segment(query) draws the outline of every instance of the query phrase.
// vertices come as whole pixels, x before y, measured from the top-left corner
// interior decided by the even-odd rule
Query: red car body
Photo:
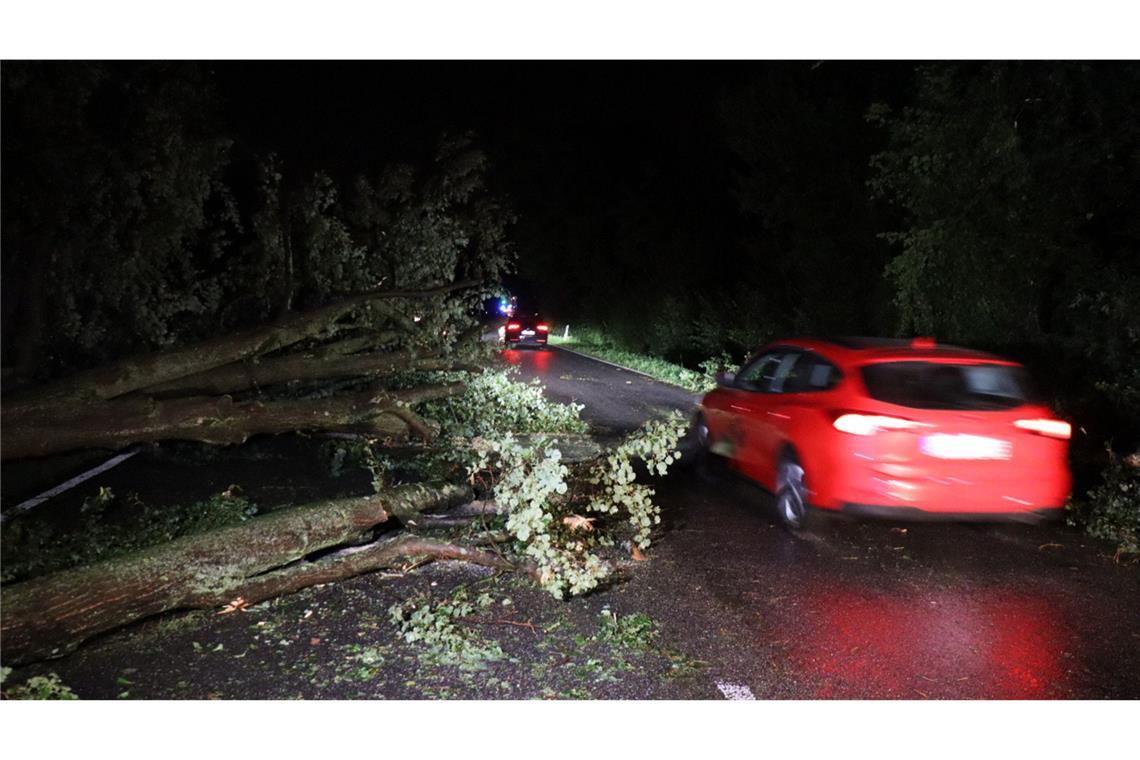
[[[840,339],[784,341],[764,348],[734,376],[703,397],[698,418],[708,451],[727,457],[733,467],[779,496],[790,472],[799,472],[805,504],[815,508],[875,516],[1030,520],[1059,515],[1072,487],[1067,455],[1070,427],[1032,396],[1020,365],[982,352],[935,344],[932,340]]]

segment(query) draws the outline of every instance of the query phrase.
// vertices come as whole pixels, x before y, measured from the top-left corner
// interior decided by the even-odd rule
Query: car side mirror
[[[715,380],[718,387],[733,387],[735,382],[735,374],[730,372],[721,371],[716,373]]]

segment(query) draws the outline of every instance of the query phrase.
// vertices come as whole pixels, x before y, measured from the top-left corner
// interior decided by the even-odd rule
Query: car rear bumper
[[[508,337],[505,339],[507,343],[518,345],[539,345],[546,346],[548,341],[546,336],[520,336]]]
[[[1039,508],[1014,511],[938,511],[926,510],[913,506],[852,503],[848,502],[841,505],[839,511],[855,517],[864,518],[916,521],[1007,522],[1036,523],[1059,520],[1064,516],[1064,506]]]
[[[844,511],[881,512],[901,518],[1006,520],[1013,519],[1038,520],[1040,513],[1057,510],[1067,501],[1071,487],[1071,476],[1065,463],[965,463],[952,467],[916,462],[879,462],[847,459],[814,471],[826,474],[815,480],[819,493],[813,493],[812,502],[820,507]]]

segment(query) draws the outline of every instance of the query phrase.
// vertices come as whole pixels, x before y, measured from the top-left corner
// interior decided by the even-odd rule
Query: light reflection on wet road
[[[707,663],[709,685],[718,679],[747,685],[758,698],[987,698],[1000,699],[1140,697],[1140,570],[1113,564],[1111,547],[1060,526],[986,525],[828,521],[819,533],[795,538],[776,525],[769,495],[727,473],[700,476],[692,470],[678,469],[656,485],[668,530],[651,551],[652,558],[631,582],[615,589],[615,608],[651,614],[676,646]],[[587,404],[582,416],[609,432],[627,431],[663,408],[689,409],[696,398],[684,391],[568,353],[552,351],[503,351],[505,361],[519,367],[524,378],[541,377],[553,398]]]
[[[995,698],[1063,697],[1065,682],[1061,659],[1066,637],[1058,609],[1044,598],[1012,594],[1000,589],[977,590],[947,589],[928,594],[900,595],[869,594],[840,582],[804,591],[801,611],[804,616],[788,655],[795,665],[819,678],[816,697],[861,697],[871,685],[874,691],[896,695],[925,696],[969,683],[969,691]]]

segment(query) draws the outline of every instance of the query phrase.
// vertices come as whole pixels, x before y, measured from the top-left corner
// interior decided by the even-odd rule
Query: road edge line
[[[0,514],[0,524],[4,523],[12,517],[20,513],[26,512],[60,494],[118,465],[139,453],[139,448],[115,456],[101,464],[82,473],[38,495],[18,504],[10,509]]]

